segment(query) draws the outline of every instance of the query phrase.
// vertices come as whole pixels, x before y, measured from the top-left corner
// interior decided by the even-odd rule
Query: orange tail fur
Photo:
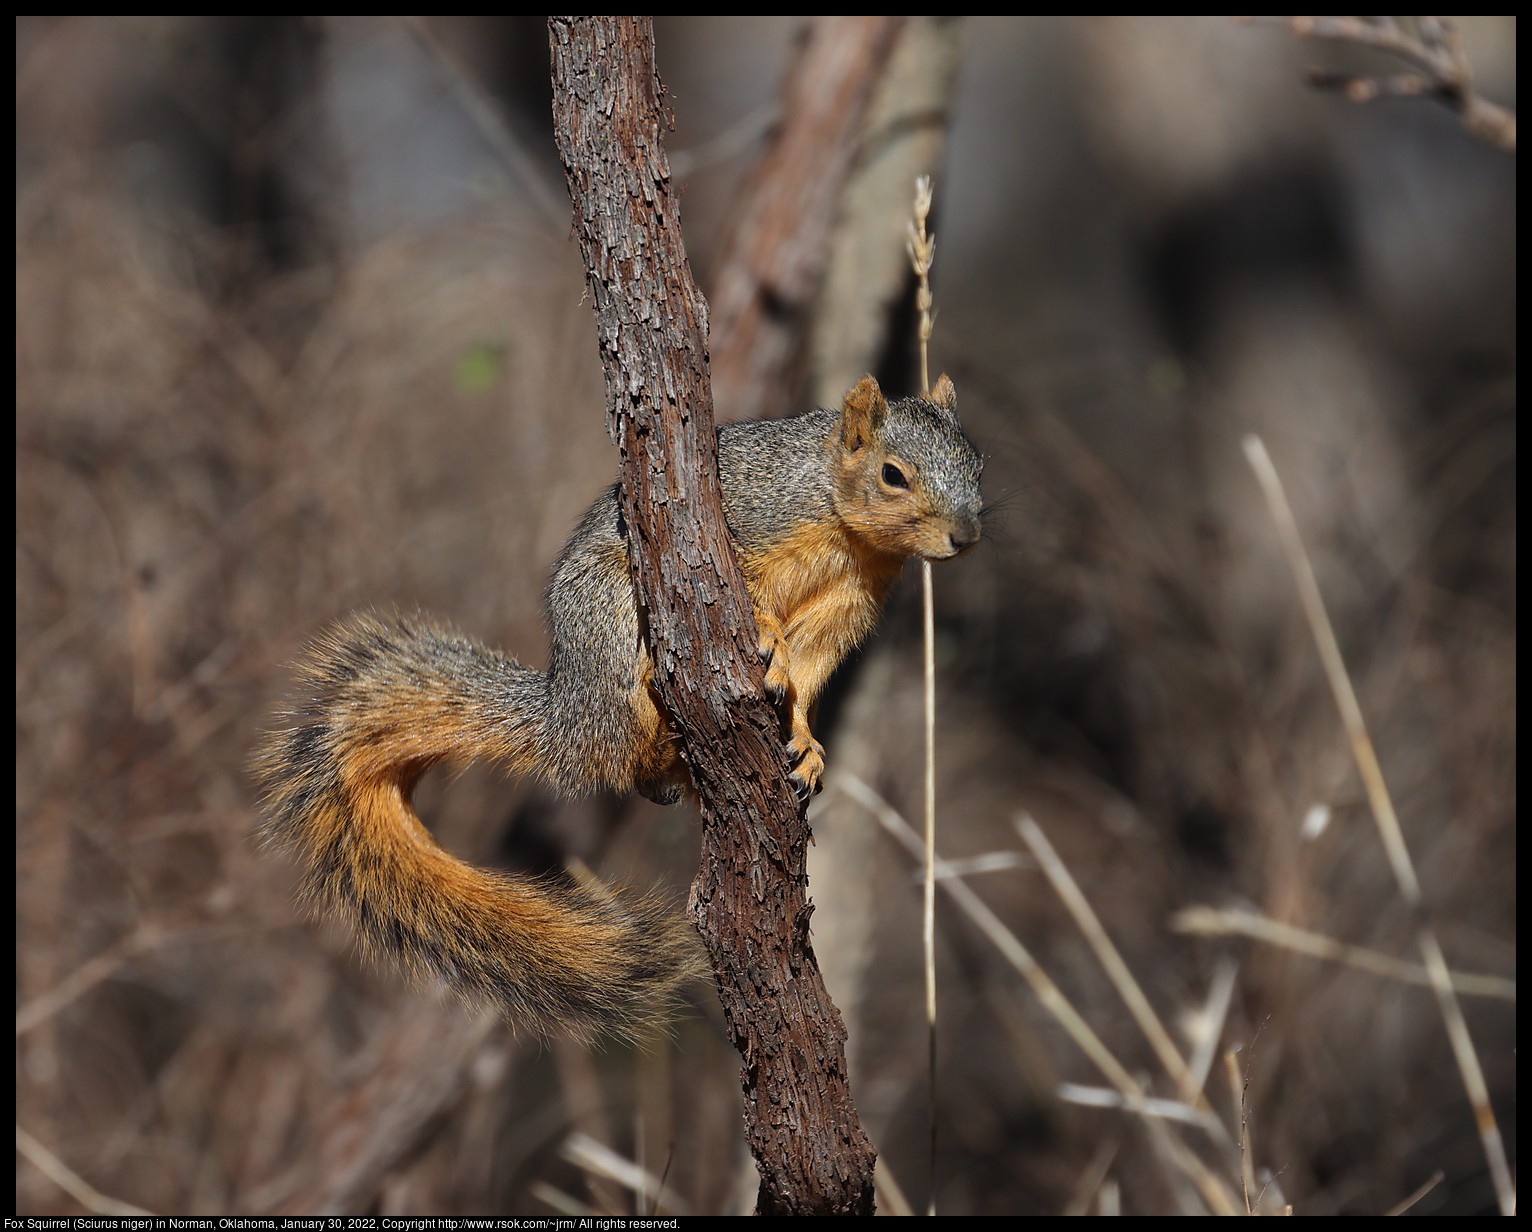
[[[634,898],[560,881],[485,872],[462,862],[439,848],[409,805],[418,778],[437,761],[493,758],[515,772],[551,775],[537,755],[551,714],[547,676],[423,621],[359,617],[341,625],[315,645],[302,667],[305,696],[288,729],[269,736],[258,755],[257,771],[267,787],[267,837],[298,852],[305,866],[307,894],[322,907],[350,919],[369,950],[397,958],[413,971],[439,972],[459,994],[498,1002],[516,1024],[542,1033],[606,1029],[625,1035],[663,1014],[680,984],[702,970],[698,948],[683,920],[650,897]]]

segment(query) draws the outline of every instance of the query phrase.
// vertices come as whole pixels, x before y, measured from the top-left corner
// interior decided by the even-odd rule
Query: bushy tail
[[[298,853],[306,868],[307,893],[324,909],[349,918],[370,950],[397,958],[414,971],[436,971],[463,995],[498,1001],[516,1025],[542,1032],[630,1032],[661,1016],[681,984],[702,971],[698,947],[683,919],[654,901],[563,882],[482,872],[440,849],[408,804],[415,782],[436,761],[494,759],[518,774],[545,772],[540,755],[550,711],[546,676],[422,620],[361,616],[336,627],[313,646],[301,665],[302,699],[287,728],[266,738],[255,767],[267,791],[265,835]]]

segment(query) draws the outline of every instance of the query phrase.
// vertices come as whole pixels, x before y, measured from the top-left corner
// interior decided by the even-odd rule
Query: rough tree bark
[[[825,990],[810,944],[805,865],[808,829],[789,785],[778,717],[766,701],[750,603],[729,543],[718,484],[707,349],[707,306],[689,271],[661,135],[661,90],[654,71],[652,26],[646,18],[550,18],[556,133],[575,209],[575,225],[596,310],[612,432],[623,453],[623,508],[635,578],[657,664],[657,685],[681,737],[703,814],[703,860],[691,894],[691,910],[711,956],[728,1027],[742,1058],[746,1132],[762,1179],[756,1209],[762,1214],[873,1213],[873,1150],[859,1124],[847,1084],[842,1020]]]

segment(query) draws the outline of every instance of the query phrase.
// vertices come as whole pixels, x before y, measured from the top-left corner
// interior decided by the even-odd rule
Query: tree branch
[[[687,264],[661,133],[661,91],[653,68],[653,29],[646,18],[550,18],[556,133],[575,208],[575,225],[596,309],[611,428],[623,451],[623,510],[637,589],[656,663],[656,685],[681,739],[703,814],[703,855],[690,906],[711,956],[729,1031],[741,1055],[747,1136],[762,1177],[759,1213],[872,1213],[873,1151],[857,1120],[847,1085],[842,1021],[824,988],[808,939],[805,861],[808,831],[789,784],[778,719],[765,698],[750,601],[729,544],[718,480],[707,353],[707,307]]]
[[[1326,16],[1294,16],[1288,20],[1295,34],[1370,47],[1395,55],[1418,70],[1382,78],[1312,69],[1308,80],[1317,87],[1342,91],[1352,102],[1362,103],[1381,97],[1433,97],[1459,114],[1465,127],[1479,140],[1514,154],[1516,147],[1516,113],[1480,96],[1473,88],[1470,68],[1460,31],[1449,18],[1434,16],[1414,18],[1415,35],[1399,25],[1394,17]]]
[[[801,377],[810,315],[821,286],[844,189],[859,151],[869,105],[905,19],[898,17],[857,15],[820,17],[807,21],[784,79],[780,117],[765,152],[744,183],[725,239],[713,293],[718,328],[712,372],[719,405],[731,419],[775,417],[800,408],[808,391]]]

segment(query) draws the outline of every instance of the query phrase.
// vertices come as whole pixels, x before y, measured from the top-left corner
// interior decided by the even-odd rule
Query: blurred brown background
[[[418,606],[536,664],[545,652],[538,605],[547,568],[582,509],[614,472],[592,321],[549,127],[546,31],[540,19],[18,18],[17,1211],[49,1215],[134,1206],[160,1213],[549,1213],[558,1202],[630,1212],[632,1194],[588,1164],[593,1142],[666,1178],[665,1210],[748,1210],[756,1183],[739,1127],[738,1065],[705,987],[671,1035],[639,1048],[540,1043],[360,960],[344,934],[303,917],[290,864],[257,851],[246,757],[285,695],[285,664],[324,622],[358,607]],[[1240,438],[1259,431],[1287,483],[1447,955],[1455,970],[1511,977],[1515,968],[1515,163],[1424,99],[1355,104],[1305,85],[1306,68],[1392,73],[1386,57],[1224,19],[987,20],[954,27],[960,67],[937,189],[934,366],[955,378],[963,421],[986,453],[987,541],[937,572],[940,850],[953,859],[1022,850],[1012,819],[1028,810],[1058,850],[1181,1047],[1240,1048],[1252,1163],[1300,1213],[1381,1213],[1442,1171],[1413,1213],[1488,1212],[1495,1202],[1471,1112],[1429,989],[1243,938],[1187,936],[1169,927],[1181,908],[1230,905],[1410,960],[1419,955]],[[1101,1080],[983,933],[939,899],[940,1073],[937,1202],[943,1213],[1200,1210],[1197,1197],[1138,1119],[1062,1097]],[[885,1176],[920,1210],[930,1191],[918,889],[907,857],[843,788],[815,805],[815,947],[849,1026],[854,1091]],[[797,23],[793,19],[685,18],[656,26],[691,257],[705,290],[743,177],[758,155]],[[691,811],[609,798],[566,803],[476,770],[429,777],[418,805],[447,847],[476,862],[548,869],[577,857],[612,879],[668,886],[681,911],[698,844]],[[819,719],[832,773],[854,774],[919,824],[918,605],[907,577],[874,644],[842,674]],[[1054,893],[1027,858],[967,878],[1132,1072],[1175,1094]],[[1514,996],[1463,999],[1515,1169]],[[1480,90],[1514,106],[1514,19],[1462,22]],[[1182,1135],[1238,1192],[1238,1153],[1186,1128]],[[1220,1060],[1207,1089],[1226,1125],[1240,1125]],[[910,373],[902,342],[881,361],[891,386]]]

